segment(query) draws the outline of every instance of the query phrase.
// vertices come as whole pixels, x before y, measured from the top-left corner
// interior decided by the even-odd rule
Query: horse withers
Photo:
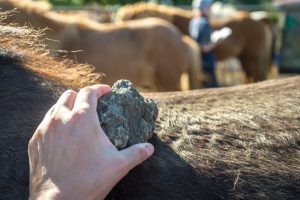
[[[298,195],[299,182],[298,169],[300,162],[298,158],[299,150],[299,122],[300,114],[299,97],[299,77],[269,81],[256,84],[213,90],[198,90],[186,92],[148,93],[143,95],[156,100],[160,112],[157,121],[154,137],[149,140],[155,146],[155,153],[151,158],[131,171],[108,195],[106,199],[198,199],[237,199],[241,197],[248,199],[296,199]],[[0,124],[1,128],[0,135],[0,199],[28,199],[29,171],[28,167],[27,144],[37,126],[42,120],[45,113],[56,101],[59,95],[67,88],[77,89],[84,86],[98,82],[98,75],[91,73],[90,66],[75,66],[68,61],[58,62],[49,57],[39,44],[32,46],[36,34],[25,29],[19,29],[14,27],[0,26],[0,86]]]

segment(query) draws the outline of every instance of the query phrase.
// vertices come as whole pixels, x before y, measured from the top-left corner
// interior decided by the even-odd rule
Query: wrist
[[[54,187],[53,188],[41,189],[37,189],[30,192],[29,200],[42,200],[47,199],[51,200],[70,199],[76,200],[77,199],[94,200],[99,199],[103,199],[107,196],[104,194],[92,194],[94,193],[85,194],[79,190],[75,190],[75,188],[72,192],[70,189],[65,189]]]
[[[44,178],[43,181],[37,181],[36,179],[32,179],[30,182],[30,193],[29,200],[49,199],[59,199],[61,191],[49,178]]]
[[[37,190],[30,192],[29,200],[35,200],[52,199],[60,199],[62,197],[60,191],[57,189],[52,188],[50,189],[45,189]]]

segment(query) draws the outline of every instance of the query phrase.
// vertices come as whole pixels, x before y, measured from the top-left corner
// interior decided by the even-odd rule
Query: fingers
[[[110,86],[101,84],[97,84],[92,86],[86,87],[82,89],[78,92],[77,97],[75,101],[73,109],[76,110],[82,110],[80,109],[87,110],[96,110],[98,98],[104,95],[110,91],[111,90]]]
[[[141,163],[152,155],[154,151],[154,148],[152,144],[148,143],[143,143],[139,144],[136,144],[129,147],[120,151],[119,151],[124,159],[126,163],[125,164],[125,169],[126,167],[125,173],[126,173]]]
[[[41,126],[49,120],[50,116],[54,113],[54,114],[58,112],[58,111],[63,109],[72,110],[77,94],[78,93],[72,90],[68,90],[64,92],[57,101],[48,111],[44,117],[42,121],[39,126]]]
[[[55,103],[48,111],[44,117],[43,121],[49,119],[47,118],[51,118],[50,117],[53,112],[55,108]]]
[[[57,109],[58,108],[63,107],[69,108],[67,109],[72,110],[77,94],[75,91],[72,90],[68,90],[64,92],[58,100],[56,104]]]

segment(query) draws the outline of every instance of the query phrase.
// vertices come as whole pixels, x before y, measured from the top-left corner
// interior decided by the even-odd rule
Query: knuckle
[[[74,94],[77,93],[73,90],[69,89],[65,91],[65,94],[69,96]]]
[[[39,126],[34,133],[30,140],[32,143],[36,141],[40,135],[42,135],[44,131],[43,132],[43,127],[41,127]]]
[[[45,122],[46,123],[42,123],[37,129],[36,132],[36,136],[43,135],[43,134],[47,134],[49,132],[54,132],[55,134],[55,130],[59,129],[58,128],[62,123],[62,119],[57,115],[53,115],[49,117]]]
[[[33,149],[35,141],[34,137],[33,137],[29,140],[28,145],[28,149]]]
[[[143,158],[147,157],[147,153],[145,149],[146,148],[140,147],[138,148],[137,149],[137,155],[139,158]]]
[[[28,149],[31,150],[36,146],[37,142],[38,141],[40,137],[43,133],[42,129],[39,127],[38,127],[30,139],[28,143]]]
[[[78,109],[74,111],[73,115],[78,116],[83,116],[86,112],[86,110],[84,109]]]
[[[82,94],[83,93],[87,94],[87,95],[89,98],[94,96],[98,96],[97,95],[94,89],[88,86],[81,89]]]
[[[91,87],[88,86],[83,88],[82,87],[81,92],[82,92],[90,94],[94,92],[93,91]]]
[[[52,116],[51,116],[49,120],[49,127],[51,128],[52,127],[56,127],[61,121],[60,117],[56,115]]]
[[[74,110],[71,115],[71,121],[78,121],[82,120],[86,112],[86,110],[82,109],[76,109],[78,110]]]

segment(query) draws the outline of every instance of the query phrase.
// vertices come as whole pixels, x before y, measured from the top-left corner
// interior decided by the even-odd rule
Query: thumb
[[[125,159],[126,161],[126,165],[125,167],[127,172],[141,163],[145,160],[149,158],[153,153],[154,152],[154,148],[152,144],[148,143],[139,143],[141,144],[136,144],[129,147],[120,151],[119,151]]]

